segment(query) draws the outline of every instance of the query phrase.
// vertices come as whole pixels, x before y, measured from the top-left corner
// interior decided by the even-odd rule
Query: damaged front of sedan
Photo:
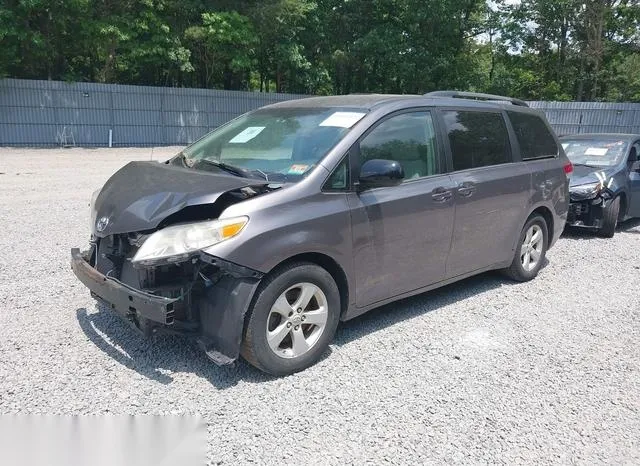
[[[629,208],[630,194],[632,190],[630,186],[630,175],[635,169],[637,162],[637,155],[633,146],[633,138],[622,135],[591,134],[560,137],[563,146],[574,167],[570,184],[570,208],[567,223],[571,226],[583,227],[595,230],[603,237],[613,237],[618,222],[628,217],[632,212]]]
[[[89,288],[92,296],[112,309],[136,329],[147,336],[157,332],[168,332],[193,336],[212,361],[227,365],[239,356],[245,316],[263,276],[282,260],[313,243],[314,236],[324,231],[323,244],[343,244],[346,231],[328,225],[348,225],[348,215],[342,198],[325,204],[315,213],[304,206],[318,205],[319,188],[329,173],[320,163],[322,159],[366,112],[344,112],[328,107],[313,108],[275,105],[246,114],[213,131],[166,162],[131,162],[116,172],[91,199],[91,245],[87,250],[71,249],[71,267],[78,279]],[[322,329],[322,323],[304,325],[304,338],[309,341]],[[335,215],[340,221],[330,222]],[[339,245],[334,254],[340,256]]]

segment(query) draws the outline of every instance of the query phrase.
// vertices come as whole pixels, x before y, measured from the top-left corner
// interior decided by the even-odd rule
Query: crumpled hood
[[[103,237],[115,234],[149,230],[157,227],[162,220],[186,207],[213,203],[225,192],[248,186],[263,185],[259,180],[238,177],[179,167],[156,162],[130,162],[118,171],[107,181],[97,197],[91,211],[92,231],[96,236]]]
[[[600,182],[604,182],[605,186],[607,182],[614,173],[615,171],[615,167],[597,167],[597,168],[578,165],[574,165],[574,170],[571,176],[570,184],[570,188],[576,186]]]

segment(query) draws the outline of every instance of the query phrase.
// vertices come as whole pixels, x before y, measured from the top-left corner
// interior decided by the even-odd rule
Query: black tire
[[[602,237],[607,238],[611,238],[614,236],[616,228],[620,213],[620,197],[616,197],[603,211],[603,223],[601,228],[599,229],[598,234]]]
[[[536,277],[544,263],[549,242],[548,235],[548,227],[545,219],[541,215],[535,214],[528,219],[523,228],[519,237],[516,249],[512,263],[509,268],[504,270],[505,275],[515,281],[522,282],[530,281]],[[542,232],[543,237],[542,242],[542,248],[540,256],[534,268],[530,270],[525,269],[522,260],[524,243],[527,233],[534,225],[538,226]]]
[[[267,373],[278,376],[288,375],[305,369],[318,361],[333,339],[339,321],[341,305],[339,289],[331,275],[323,268],[317,265],[309,263],[295,263],[283,267],[271,273],[264,281],[257,292],[247,316],[241,350],[242,357],[253,366]],[[326,298],[328,313],[325,327],[317,340],[308,351],[300,356],[287,358],[277,355],[269,345],[266,334],[271,308],[279,297],[289,289],[299,283],[310,283],[320,288]]]

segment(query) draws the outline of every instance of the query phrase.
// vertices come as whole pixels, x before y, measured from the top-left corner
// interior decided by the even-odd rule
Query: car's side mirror
[[[640,172],[640,161],[636,161],[632,163],[630,169],[631,171]]]
[[[383,159],[372,159],[365,162],[361,167],[359,179],[359,186],[360,190],[381,187],[391,187],[400,184],[404,178],[404,171],[400,163],[396,161]]]

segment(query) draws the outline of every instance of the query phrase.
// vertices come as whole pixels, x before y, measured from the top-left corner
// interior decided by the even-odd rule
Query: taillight
[[[563,168],[566,175],[569,176],[572,174],[573,170],[573,166],[571,162],[569,161],[567,161]]]

